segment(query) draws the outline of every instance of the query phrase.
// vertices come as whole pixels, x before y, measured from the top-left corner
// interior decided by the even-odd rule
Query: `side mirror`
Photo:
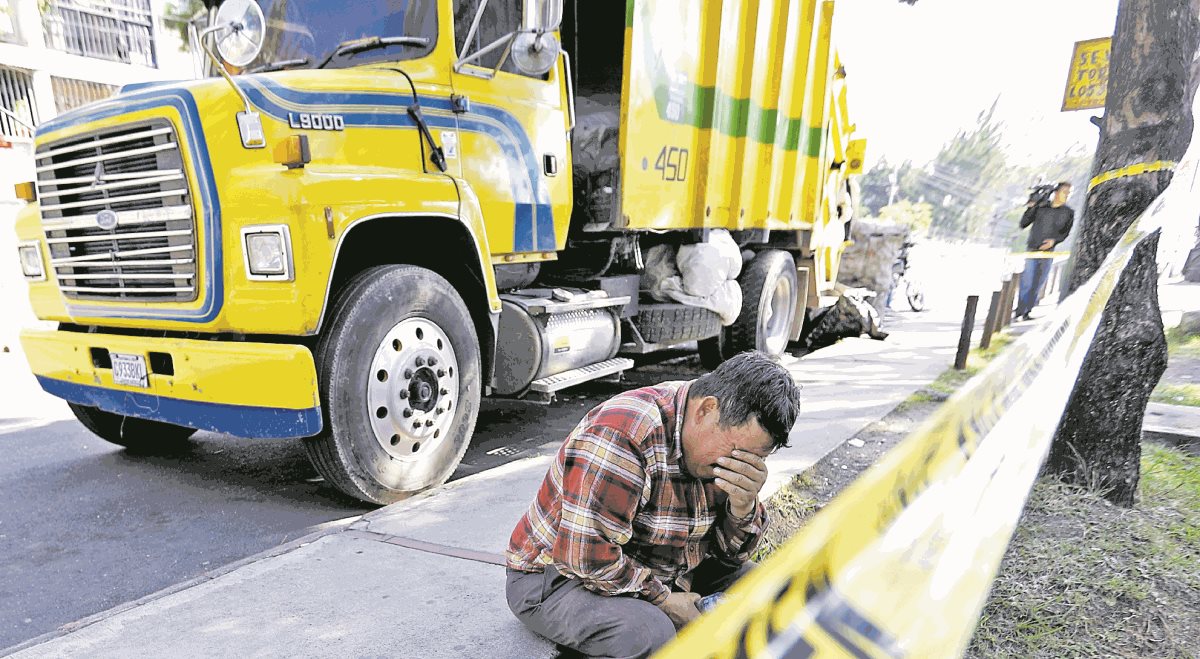
[[[262,48],[265,29],[265,18],[261,8],[254,0],[226,0],[218,10],[214,26],[207,31],[216,32],[216,50],[224,62],[239,68],[247,66],[258,56]]]
[[[545,74],[553,68],[561,51],[561,44],[553,32],[558,30],[561,24],[563,12],[563,0],[525,0],[523,7],[523,22],[522,31],[516,34],[512,42],[510,54],[517,69],[526,74],[540,76]]]
[[[213,25],[202,32],[199,38],[200,44],[209,58],[216,66],[218,73],[228,82],[244,103],[245,110],[236,115],[242,146],[248,149],[258,149],[267,146],[260,115],[254,112],[247,94],[234,82],[233,78],[219,60],[239,69],[251,63],[261,53],[265,29],[265,17],[259,5],[253,0],[226,0],[219,8]],[[215,35],[217,54],[214,54],[207,41],[208,35]]]
[[[455,71],[462,72],[465,65],[481,61],[485,55],[502,52],[500,59],[490,74],[471,74],[486,78],[492,77],[505,59],[510,57],[517,70],[526,75],[539,76],[546,74],[555,66],[561,52],[561,45],[555,33],[561,25],[563,13],[563,0],[524,0],[521,6],[521,23],[519,28],[472,52],[465,46],[455,64]],[[465,44],[472,44],[489,0],[481,0],[466,38]]]

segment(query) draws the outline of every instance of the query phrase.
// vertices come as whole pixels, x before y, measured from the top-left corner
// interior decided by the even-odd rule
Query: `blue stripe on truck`
[[[183,400],[150,394],[83,385],[37,375],[38,381],[46,392],[74,403],[91,406],[113,413],[165,422],[252,439],[262,439],[308,437],[320,433],[323,423],[320,408],[302,409],[270,408]]]

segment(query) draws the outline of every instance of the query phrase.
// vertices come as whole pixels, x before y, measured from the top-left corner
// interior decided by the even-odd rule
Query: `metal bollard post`
[[[991,340],[992,336],[997,330],[996,324],[999,316],[1000,308],[1001,291],[992,291],[988,313],[986,318],[980,345],[981,349],[986,349],[990,347]]]
[[[998,328],[1002,329],[1009,326],[1012,321],[1013,307],[1019,280],[1015,277],[1011,275],[1005,282],[1005,290],[1001,304],[1001,313],[999,317]]]
[[[954,367],[957,370],[963,370],[966,366],[974,323],[979,296],[972,295],[967,298],[967,302]]]

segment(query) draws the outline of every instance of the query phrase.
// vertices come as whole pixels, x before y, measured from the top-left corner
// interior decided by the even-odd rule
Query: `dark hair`
[[[721,427],[741,426],[754,417],[772,439],[774,449],[786,447],[789,433],[799,413],[801,401],[800,391],[791,374],[781,365],[760,352],[752,351],[735,355],[710,372],[695,380],[690,387],[688,397],[692,399],[710,396],[717,398]]]
[[[1065,188],[1071,188],[1072,186],[1071,182],[1067,181],[1061,181],[1056,185],[1055,192],[1057,192]]]

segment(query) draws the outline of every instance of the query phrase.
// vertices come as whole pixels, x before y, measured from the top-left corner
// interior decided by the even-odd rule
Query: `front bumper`
[[[20,337],[33,373],[48,393],[77,404],[92,406],[110,412],[249,438],[283,438],[312,436],[320,432],[322,425],[316,370],[311,352],[305,346],[280,344],[137,337],[95,333],[26,330]],[[147,388],[114,384],[112,369],[104,365],[109,353],[144,355],[149,369]]]

